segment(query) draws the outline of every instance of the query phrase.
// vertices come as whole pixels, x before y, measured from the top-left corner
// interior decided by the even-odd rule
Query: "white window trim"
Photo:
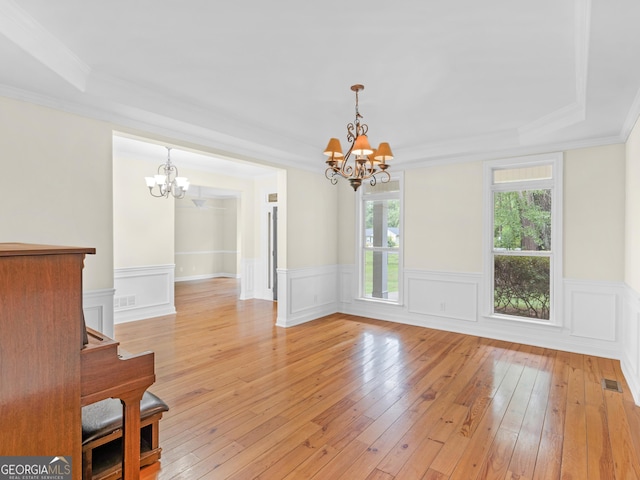
[[[398,301],[385,299],[366,297],[364,294],[364,265],[362,252],[363,252],[365,242],[363,224],[363,193],[364,189],[360,188],[357,192],[355,209],[356,208],[355,222],[356,234],[356,256],[357,280],[358,284],[357,291],[357,300],[369,302],[403,306],[404,302],[404,291],[403,287],[404,273],[404,260],[403,262],[404,252],[404,172],[396,172],[391,175],[390,181],[398,181],[400,190],[399,194],[400,210],[400,225],[399,232],[400,240],[398,248]],[[396,198],[396,194],[389,194],[385,192],[375,195],[375,199],[385,199]]]
[[[485,318],[558,327],[563,326],[563,152],[558,152],[491,161],[484,162],[483,235],[483,292],[482,311]],[[550,320],[541,320],[498,314],[493,313],[493,277],[494,273],[493,264],[493,192],[517,189],[525,185],[530,189],[551,188],[553,197],[552,208],[552,228],[550,294]],[[493,173],[495,169],[515,168],[535,165],[551,164],[553,168],[553,178],[549,180],[535,180],[527,182],[511,182],[493,186]]]

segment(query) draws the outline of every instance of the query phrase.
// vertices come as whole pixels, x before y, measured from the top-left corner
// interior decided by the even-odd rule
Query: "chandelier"
[[[324,175],[335,185],[340,176],[348,180],[355,192],[364,180],[369,180],[371,185],[375,186],[378,180],[376,175],[380,175],[379,180],[383,183],[390,181],[391,175],[386,171],[388,167],[386,161],[393,159],[392,153],[389,144],[385,142],[381,143],[375,152],[370,146],[367,135],[369,125],[359,122],[362,117],[358,109],[358,92],[364,89],[363,85],[357,84],[350,87],[355,93],[355,121],[347,125],[347,141],[351,144],[347,153],[343,155],[340,141],[336,138],[331,138],[324,152],[329,158],[326,162],[328,166]],[[355,157],[354,162],[348,162],[352,153]]]
[[[170,154],[171,148],[167,147],[167,162],[158,167],[157,174],[151,177],[145,177],[146,184],[151,195],[159,198],[164,197],[168,198],[171,195],[178,199],[184,198],[190,184],[187,178],[178,176],[178,170],[176,166],[171,163]]]

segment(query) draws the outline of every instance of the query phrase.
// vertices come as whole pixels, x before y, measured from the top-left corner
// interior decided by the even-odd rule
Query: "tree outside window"
[[[551,205],[552,201],[551,190],[541,190],[494,192],[494,313],[549,320],[550,310],[550,257],[544,254],[532,256],[532,252],[549,252],[551,248]],[[500,251],[512,253],[500,255]]]

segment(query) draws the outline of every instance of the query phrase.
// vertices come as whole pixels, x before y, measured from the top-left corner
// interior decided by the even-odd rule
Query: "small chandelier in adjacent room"
[[[388,167],[387,161],[394,158],[388,143],[384,142],[380,144],[377,150],[372,150],[367,137],[368,129],[367,124],[361,123],[359,119],[363,118],[358,109],[358,92],[364,89],[363,85],[357,84],[350,87],[356,96],[355,107],[355,122],[347,124],[347,139],[351,146],[344,156],[340,142],[337,138],[331,138],[324,152],[329,158],[326,162],[328,166],[324,175],[335,185],[339,176],[348,179],[355,192],[364,180],[369,180],[372,187],[380,180],[383,184],[390,180],[390,174],[386,171]],[[351,153],[356,157],[352,164],[348,163]],[[379,179],[375,176],[380,175]]]
[[[167,147],[167,162],[158,167],[157,174],[152,177],[145,177],[146,184],[149,189],[151,195],[159,198],[164,197],[168,198],[171,195],[176,198],[180,199],[184,197],[189,187],[189,182],[187,178],[179,176],[177,167],[171,163],[170,154],[171,148]]]

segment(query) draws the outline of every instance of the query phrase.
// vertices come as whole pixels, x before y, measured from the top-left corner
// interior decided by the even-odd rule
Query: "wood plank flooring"
[[[157,380],[151,389],[171,406],[160,425],[161,462],[142,470],[141,479],[346,479],[388,480],[495,479],[545,480],[560,479],[640,479],[640,409],[634,405],[618,361],[337,314],[289,329],[275,327],[276,304],[259,300],[239,301],[237,280],[218,279],[176,284],[176,315],[117,325],[115,335],[127,352],[155,351]],[[602,377],[621,381],[623,394],[601,389]]]

